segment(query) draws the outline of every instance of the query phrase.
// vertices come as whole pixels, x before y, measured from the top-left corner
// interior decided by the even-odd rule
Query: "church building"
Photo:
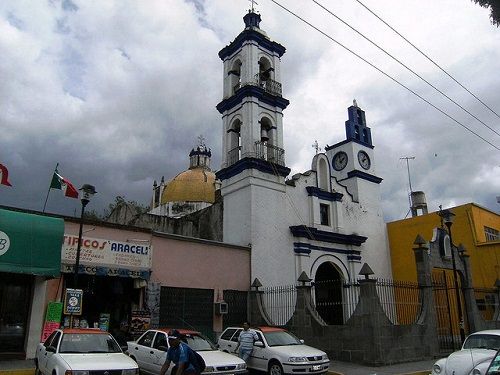
[[[221,193],[223,204],[223,242],[251,246],[252,279],[257,278],[264,286],[293,284],[303,271],[313,280],[355,280],[363,264],[367,262],[377,277],[390,278],[391,270],[387,236],[382,212],[379,186],[382,180],[376,173],[371,130],[367,125],[365,113],[355,102],[348,109],[348,118],[345,124],[346,138],[314,156],[310,170],[287,178],[291,170],[287,167],[283,140],[286,127],[283,120],[283,112],[290,102],[282,96],[281,73],[281,60],[286,48],[269,38],[260,27],[261,16],[251,10],[244,17],[245,27],[235,40],[218,52],[223,64],[223,99],[216,107],[222,116],[222,167],[216,174],[221,183]]]
[[[228,45],[218,53],[223,63],[223,96],[217,107],[222,119],[222,166],[216,173],[210,171],[209,163],[211,152],[202,144],[190,152],[190,167],[169,182],[154,186],[151,211],[135,221],[135,225],[145,223],[155,230],[165,231],[195,237],[204,234],[202,238],[251,248],[251,280],[257,278],[263,286],[294,285],[303,271],[314,282],[333,280],[349,282],[356,280],[363,265],[367,264],[378,278],[391,279],[391,264],[386,229],[381,208],[380,185],[383,179],[377,176],[372,134],[364,112],[355,101],[347,110],[345,125],[345,138],[313,156],[310,170],[290,176],[283,142],[286,131],[283,114],[289,104],[283,93],[281,82],[281,59],[285,53],[285,47],[269,38],[260,27],[261,16],[252,10],[244,16],[244,30]],[[332,143],[332,139],[323,139],[325,143]]]

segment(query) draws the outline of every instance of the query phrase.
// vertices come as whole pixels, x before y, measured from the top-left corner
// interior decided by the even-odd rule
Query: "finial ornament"
[[[317,155],[319,152],[320,150],[321,152],[321,148],[320,148],[318,143],[316,139],[312,145],[313,149],[314,147]]]
[[[356,99],[353,99],[353,105],[354,107],[358,107]]]
[[[248,0],[251,4],[251,12],[255,12],[255,5],[259,5],[258,4],[255,0]]]
[[[204,135],[200,135],[196,138],[198,138],[198,143],[200,148],[206,148],[205,143],[205,137],[202,136]]]

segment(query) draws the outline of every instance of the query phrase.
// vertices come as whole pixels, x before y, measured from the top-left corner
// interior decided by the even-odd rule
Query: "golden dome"
[[[215,173],[203,167],[197,167],[185,171],[179,174],[172,180],[168,183],[163,192],[161,198],[161,205],[170,202],[200,202],[215,203]]]

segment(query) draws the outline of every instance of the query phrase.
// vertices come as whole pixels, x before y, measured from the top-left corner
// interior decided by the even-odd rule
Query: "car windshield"
[[[300,345],[302,344],[299,339],[290,333],[286,331],[273,331],[269,332],[263,332],[266,339],[267,343],[270,347],[276,346],[295,345]]]
[[[484,349],[499,350],[500,348],[500,336],[488,334],[476,334],[468,337],[463,345],[463,349],[476,349],[480,348]]]
[[[122,352],[121,349],[114,339],[109,334],[87,333],[69,333],[63,335],[60,346],[59,353],[118,353]]]
[[[185,338],[186,343],[188,344],[191,349],[198,351],[207,351],[216,350],[215,346],[207,339],[199,335],[186,335]]]

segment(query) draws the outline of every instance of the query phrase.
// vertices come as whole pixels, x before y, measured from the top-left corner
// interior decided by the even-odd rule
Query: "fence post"
[[[417,320],[417,324],[425,325],[426,329],[426,334],[429,341],[430,354],[439,354],[439,343],[437,334],[438,330],[437,318],[433,293],[432,276],[432,263],[427,242],[419,233],[415,239],[413,248],[416,264],[418,285],[421,290],[421,295],[422,301],[421,306],[421,313],[419,319]]]
[[[469,256],[466,252],[464,247],[461,243],[458,248],[459,254],[464,266],[465,280],[462,280],[463,284],[463,294],[465,302],[466,315],[469,327],[469,332],[475,332],[486,328],[486,325],[479,310],[477,306],[474,290],[472,286],[472,279]]]
[[[270,321],[264,311],[262,304],[262,299],[263,291],[258,290],[262,285],[257,277],[251,285],[251,289],[249,292],[248,320],[250,324],[255,325],[271,325]]]

